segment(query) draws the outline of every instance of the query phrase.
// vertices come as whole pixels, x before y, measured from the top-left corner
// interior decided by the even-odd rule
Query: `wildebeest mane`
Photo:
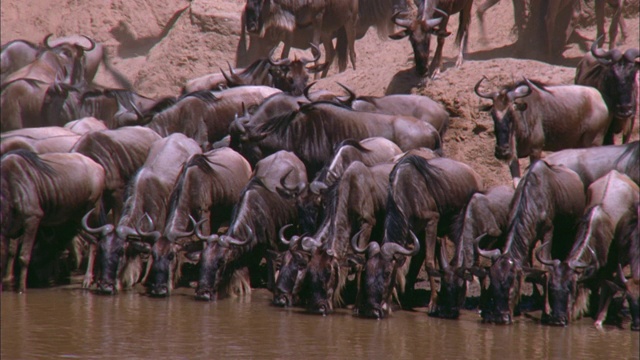
[[[178,102],[186,98],[190,97],[194,97],[206,103],[214,102],[215,101],[219,99],[219,98],[214,95],[210,90],[200,90],[182,95],[178,98]]]
[[[40,158],[37,154],[31,151],[24,149],[19,149],[8,152],[2,156],[4,157],[11,155],[15,155],[19,156],[25,160],[31,166],[40,172],[41,172],[50,176],[54,174],[55,170],[44,160]]]
[[[326,193],[324,197],[326,199],[325,210],[325,214],[324,212],[325,219],[330,221],[329,235],[331,240],[335,239],[335,228],[336,218],[338,207],[340,203],[339,194],[340,181],[336,181],[328,188]]]
[[[528,86],[528,83],[524,79],[519,81],[509,83],[502,86],[502,90],[509,92],[514,90],[521,86]],[[527,79],[538,88],[546,92],[549,92],[547,88],[550,85],[540,81],[531,79]]]
[[[252,63],[247,67],[235,75],[239,78],[244,82],[248,80],[254,80],[254,75],[260,74],[262,72],[269,69],[271,65],[268,59],[258,59]],[[230,83],[227,79],[227,83],[229,86],[233,86],[246,85],[243,83],[235,84],[237,83]],[[258,83],[253,85],[259,85]]]
[[[175,184],[169,200],[169,209],[168,213],[172,213],[176,207],[180,198],[183,186],[186,180],[186,176],[187,172],[190,167],[196,166],[207,175],[213,175],[214,173],[213,169],[209,165],[209,161],[204,154],[194,154],[190,159],[183,163],[178,179]]]
[[[81,102],[84,103],[88,98],[92,98],[97,97],[104,95],[104,92],[100,90],[90,90],[83,92],[83,93],[81,97]]]
[[[624,152],[616,159],[615,164],[615,168],[619,168],[622,164],[623,161],[627,160],[626,165],[621,167],[625,170],[621,171],[629,175],[632,179],[636,179],[640,178],[640,141],[636,140],[628,145]]]
[[[531,244],[527,241],[537,241],[537,224],[541,213],[553,214],[557,204],[570,203],[569,199],[564,198],[569,192],[564,184],[555,176],[545,176],[546,172],[542,174],[534,170],[535,166],[544,166],[554,175],[562,171],[562,167],[551,165],[542,160],[538,160],[531,164],[516,190],[510,207],[509,224],[507,230],[508,237],[505,247],[505,253],[510,251],[515,259],[528,261],[528,255]]]
[[[594,210],[601,205],[594,205],[587,209],[581,218],[579,224],[578,232],[576,238],[580,241],[576,241],[573,245],[570,252],[570,256],[573,256],[577,254],[584,254],[587,246],[591,245],[591,248],[597,251],[599,247],[594,245],[599,243],[606,244],[605,248],[608,249],[610,243],[613,238],[615,230],[612,226],[602,226],[605,224],[590,224]],[[588,232],[591,233],[592,244],[586,243]]]
[[[360,144],[360,141],[353,139],[345,139],[334,146],[332,159],[335,157],[340,149],[345,146],[351,146],[355,148],[359,151],[365,153],[369,153],[373,151],[364,147]],[[331,161],[327,161],[321,170],[317,174],[315,179],[318,181],[325,181],[328,174],[330,164],[331,166]]]
[[[162,112],[176,104],[179,100],[177,98],[170,96],[161,99],[156,102],[150,109],[146,110],[143,114],[144,117],[150,120],[155,114]]]

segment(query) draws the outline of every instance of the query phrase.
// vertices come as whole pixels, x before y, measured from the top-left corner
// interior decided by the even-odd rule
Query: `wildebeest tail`
[[[423,178],[428,189],[436,204],[441,215],[447,212],[445,205],[454,202],[448,199],[456,192],[449,183],[448,183],[445,178],[442,170],[432,165],[424,158],[416,155],[409,155],[400,160],[394,169],[398,168],[404,164],[408,164],[414,167],[420,174]]]

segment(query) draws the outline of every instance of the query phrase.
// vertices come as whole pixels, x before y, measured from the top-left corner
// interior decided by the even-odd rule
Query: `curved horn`
[[[396,254],[399,254],[409,256],[413,256],[417,254],[420,250],[420,246],[419,241],[416,235],[410,230],[410,234],[412,238],[413,244],[414,245],[412,250],[408,249],[401,245],[396,243],[390,242],[383,244],[380,251],[382,255],[388,258],[392,257]]]
[[[92,209],[83,216],[82,221],[82,225],[83,229],[89,233],[94,234],[100,233],[104,236],[110,233],[114,230],[114,226],[110,224],[107,224],[97,228],[91,228],[88,224],[88,219],[95,209]]]
[[[247,225],[245,224],[248,234],[247,238],[244,240],[239,240],[233,237],[226,235],[222,235],[220,238],[220,242],[223,243],[230,245],[243,246],[247,245],[252,242],[253,239],[255,238],[253,230]]]
[[[487,258],[493,260],[500,256],[502,252],[498,249],[489,250],[484,250],[479,247],[479,243],[487,234],[488,233],[484,233],[476,238],[474,241],[474,247],[477,253],[482,256]]]
[[[136,230],[137,232],[140,236],[151,237],[155,240],[154,241],[158,239],[161,235],[160,231],[154,230],[155,231],[146,232],[141,230],[141,221],[146,218],[150,224],[151,229],[155,228],[154,223],[150,216],[145,212],[144,216],[140,218],[136,224]]]
[[[293,224],[287,224],[280,229],[278,234],[279,234],[280,241],[286,245],[290,245],[291,241],[292,240],[287,240],[284,234],[286,230],[287,229],[293,226]]]
[[[116,233],[118,237],[122,239],[126,239],[131,235],[137,235],[137,234],[136,230],[128,226],[118,226],[116,229]]]
[[[591,259],[590,263],[586,263],[582,261],[576,260],[570,260],[568,264],[570,268],[575,270],[579,269],[586,268],[593,264],[593,265],[597,266],[598,263],[597,256],[594,250],[588,245],[587,244],[587,249],[588,249],[591,255]]]
[[[358,247],[358,241],[361,234],[364,230],[365,229],[361,229],[351,238],[350,243],[355,253],[364,253],[369,247],[370,243],[364,248],[362,248]]]
[[[49,39],[52,35],[53,37],[53,33],[49,33],[51,34],[46,35],[42,42],[46,49],[51,49],[51,46],[49,44]]]
[[[231,65],[229,61],[227,61],[227,63],[229,70],[231,74],[231,75],[236,76],[238,75],[235,72],[235,71]]]
[[[311,88],[316,82],[315,81],[304,87],[303,94],[305,98],[311,102],[313,102],[312,101],[309,96],[309,92]]]
[[[512,101],[516,99],[525,97],[531,94],[533,90],[534,87],[536,87],[529,79],[525,77],[524,79],[527,85],[526,85],[526,91],[522,91],[521,88],[525,86],[523,85],[513,90],[508,93],[508,96]]]
[[[84,50],[86,52],[92,51],[96,46],[96,42],[92,39],[89,37],[85,35],[80,35],[85,38],[90,42],[91,46],[89,47],[88,48],[81,45],[76,45],[78,46]]]
[[[221,67],[220,69],[221,73],[225,79],[227,83],[227,85],[234,84],[235,84],[235,80],[226,73]]]
[[[300,61],[305,65],[312,62],[316,62],[320,59],[321,53],[321,52],[318,46],[314,44],[310,43],[311,49],[311,51],[314,57],[310,60],[305,58],[301,58]]]
[[[345,85],[339,82],[335,82],[346,91],[349,97],[348,96],[347,100],[340,100],[340,102],[346,105],[351,106],[351,105],[356,99],[356,95],[354,91]]]
[[[314,181],[309,185],[309,190],[313,193],[317,195],[320,195],[327,190],[328,186],[324,183],[320,181]]]
[[[311,237],[307,236],[306,236],[301,240],[302,249],[306,251],[311,252],[322,245],[322,243]]]
[[[427,20],[424,22],[427,28],[433,28],[439,25],[443,19],[444,18],[437,18],[435,19],[431,19]]]
[[[196,223],[195,219],[190,215],[189,216],[190,221],[194,228],[190,231],[177,231],[175,230],[171,231],[168,235],[168,239],[169,237],[171,241],[175,241],[179,238],[183,238],[188,237],[193,235],[195,231],[195,227]]]
[[[549,244],[550,244],[550,242],[546,242],[536,250],[535,255],[536,259],[542,264],[549,266],[556,267],[560,265],[560,260],[556,259],[549,260],[542,258],[541,253],[542,249]]]
[[[448,18],[449,16],[450,15],[446,12],[438,8],[435,8],[434,11],[440,13],[444,18]]]
[[[208,221],[208,219],[204,218],[203,218],[195,224],[194,228],[196,236],[201,240],[209,242],[213,242],[212,241],[216,242],[219,240],[219,236],[216,234],[211,234],[208,236],[204,236],[206,235],[202,234],[201,227],[202,224]]]
[[[401,13],[401,11],[396,11],[392,16],[391,20],[397,25],[401,27],[407,28],[411,25],[412,21],[411,20],[402,18],[398,19],[398,17]]]
[[[636,48],[632,48],[625,51],[624,56],[625,59],[629,62],[634,62],[636,58],[640,57],[640,49]]]
[[[273,58],[273,54],[274,54],[277,47],[274,47],[270,52],[268,56],[268,60],[271,65],[274,66],[278,66],[287,65],[290,63],[290,59],[286,59],[274,60]]]
[[[618,274],[620,281],[624,284],[626,284],[628,280],[625,277],[623,271],[622,265],[619,262],[618,264]]]
[[[596,59],[602,63],[607,64],[610,62],[611,58],[611,51],[606,51],[601,48],[600,49],[597,45],[604,36],[604,34],[594,41],[591,47],[591,53]]]
[[[487,77],[483,75],[483,76],[477,83],[474,88],[474,92],[480,97],[493,100],[499,94],[496,92],[490,92],[492,93],[485,92],[481,92],[480,90],[480,86],[481,84]]]

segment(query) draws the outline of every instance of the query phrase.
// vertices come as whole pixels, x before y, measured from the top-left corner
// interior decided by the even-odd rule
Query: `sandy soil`
[[[233,63],[240,30],[239,14],[245,2],[241,0],[144,0],[136,1],[112,0],[96,5],[96,1],[74,0],[53,2],[46,0],[6,0],[1,2],[1,43],[20,38],[38,42],[51,32],[59,36],[77,33],[86,34],[103,43],[110,52],[113,65],[133,81],[138,92],[149,96],[176,95],[187,80],[226,67],[226,61]],[[473,86],[485,74],[494,86],[525,76],[552,84],[573,83],[576,65],[583,53],[574,43],[567,49],[560,64],[549,64],[531,60],[512,58],[511,44],[517,40],[511,30],[514,22],[511,1],[502,1],[485,14],[485,37],[481,36],[479,23],[473,15],[466,60],[460,68],[453,68],[458,51],[451,36],[444,46],[444,70],[438,78],[418,87],[420,80],[414,75],[412,52],[408,39],[394,41],[380,38],[373,30],[356,43],[357,70],[350,69],[338,75],[335,68],[314,87],[338,90],[336,81],[348,85],[360,95],[381,95],[393,93],[413,93],[424,94],[444,103],[452,116],[452,123],[445,137],[445,155],[469,164],[484,177],[487,186],[510,182],[507,166],[493,157],[494,140],[490,116],[478,110],[483,101],[473,93]],[[625,12],[629,35],[620,48],[637,47],[639,43],[638,2],[631,0]],[[588,6],[579,33],[590,40],[596,36],[593,16]],[[109,74],[101,70],[96,82],[109,86],[116,85]],[[455,34],[458,24],[458,14],[450,19],[448,31]],[[294,50],[293,54],[309,56],[305,52]],[[529,160],[521,160],[522,166],[526,166]],[[637,127],[633,139],[638,138]]]

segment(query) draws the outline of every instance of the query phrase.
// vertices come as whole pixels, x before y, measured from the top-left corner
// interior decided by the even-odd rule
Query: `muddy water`
[[[380,321],[354,318],[347,309],[326,317],[308,315],[298,310],[275,308],[269,305],[270,293],[261,290],[244,299],[227,299],[212,303],[195,302],[190,291],[173,295],[170,299],[152,299],[131,291],[112,297],[101,296],[76,289],[30,289],[27,294],[1,293],[1,359],[43,359],[66,358],[94,359],[117,358],[197,358],[220,359],[251,358],[306,358],[310,357],[394,359],[420,358],[475,359],[495,358],[514,359],[624,359],[639,358],[640,333],[610,327],[601,332],[593,328],[590,320],[583,320],[565,328],[555,328],[538,325],[534,320],[522,317],[512,326],[482,325],[475,313],[467,310],[458,321],[429,318],[422,312],[395,312],[390,318]]]

